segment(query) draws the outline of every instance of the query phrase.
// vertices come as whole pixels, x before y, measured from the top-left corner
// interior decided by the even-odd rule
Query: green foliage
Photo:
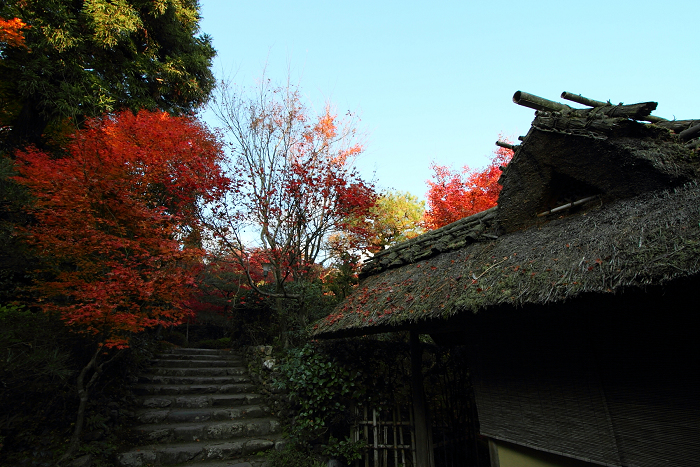
[[[187,347],[188,344],[187,337],[185,334],[172,328],[169,328],[163,331],[163,338],[165,341],[180,347]]]
[[[61,348],[60,336],[65,330],[58,320],[41,312],[31,311],[23,306],[15,304],[0,305],[0,353],[0,372],[4,384],[0,391],[0,396],[8,396],[14,392],[41,391],[42,387],[50,383],[64,384],[73,372],[69,362],[70,356],[68,352]]]
[[[0,446],[0,465],[46,466],[54,465],[57,458],[65,449],[65,441],[70,435],[78,402],[73,382],[91,351],[93,343],[69,331],[61,320],[54,316],[13,303],[0,305],[0,409]],[[127,387],[128,376],[137,374],[152,356],[154,345],[150,336],[141,335],[133,339],[129,350],[107,367],[93,390],[95,398],[88,405],[86,413],[87,431],[102,432],[101,436],[83,445],[83,452],[93,454],[93,467],[108,467],[114,465],[108,458],[126,438],[119,425],[127,421],[122,411],[130,396]],[[113,413],[118,405],[120,410],[118,416]]]
[[[327,445],[324,446],[323,450],[323,454],[335,459],[344,459],[349,464],[353,461],[362,459],[362,452],[366,447],[366,443],[363,441],[353,441],[349,438],[345,438],[344,440],[340,440],[330,435]]]
[[[278,388],[287,390],[293,402],[298,409],[296,418],[290,429],[291,438],[298,441],[315,439],[326,433],[330,425],[338,422],[344,415],[352,399],[361,398],[364,389],[355,382],[359,376],[359,371],[352,372],[340,365],[332,358],[318,351],[316,344],[310,343],[303,347],[290,350],[286,360],[281,366],[281,377],[275,383]]]
[[[271,451],[266,457],[267,457],[269,465],[276,467],[325,467],[325,465],[317,460],[310,452],[299,445],[291,443],[287,443],[283,449]]]
[[[27,48],[0,45],[0,95],[7,108],[14,109],[1,124],[13,127],[25,141],[36,142],[48,123],[71,118],[78,125],[84,116],[94,116],[121,109],[159,109],[178,114],[190,112],[207,100],[215,82],[209,66],[215,53],[208,36],[199,34],[199,6],[197,0],[185,0],[173,2],[146,2],[139,0],[90,0],[75,2],[64,0],[8,0],[0,4],[0,18],[18,17],[30,27],[24,31]]]
[[[357,266],[359,257],[346,252],[342,252],[338,257],[335,268],[331,269],[324,278],[326,288],[340,301],[349,295],[355,285],[359,283],[357,272]],[[327,311],[332,312],[332,308]],[[325,317],[321,316],[319,319]]]
[[[30,197],[27,189],[11,180],[16,174],[13,160],[0,155],[0,302],[12,301],[21,298],[23,287],[29,284],[32,270],[37,267],[37,261],[17,235],[17,225],[26,224],[29,220],[22,208],[29,202]]]
[[[207,340],[199,341],[196,347],[200,348],[213,349],[227,349],[232,347],[232,340],[229,336],[224,338]]]
[[[198,294],[191,306],[196,316],[195,321],[197,325],[217,326],[225,336],[229,336],[241,346],[270,344],[277,331],[275,321],[272,316],[274,304],[259,295],[249,287],[245,278],[233,265],[223,262],[213,261],[204,265],[202,270],[197,279]]]
[[[306,343],[303,347],[290,350],[280,366],[279,374],[273,374],[276,387],[288,391],[291,405],[283,408],[282,413],[290,414],[289,419],[282,421],[291,439],[296,445],[307,449],[311,445],[321,446],[323,455],[344,460],[350,465],[355,460],[360,458],[365,447],[362,442],[351,442],[351,428],[357,422],[355,407],[393,407],[397,404],[403,406],[410,404],[410,356],[409,347],[402,335],[393,340],[356,339]]]

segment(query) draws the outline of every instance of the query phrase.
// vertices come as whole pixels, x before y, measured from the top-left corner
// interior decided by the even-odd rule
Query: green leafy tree
[[[0,94],[2,136],[6,149],[30,143],[38,144],[47,127],[71,119],[74,126],[86,118],[127,108],[135,111],[139,109],[162,110],[175,114],[190,112],[206,101],[214,85],[210,65],[215,52],[207,35],[199,35],[199,5],[197,0],[7,0],[0,3],[0,18],[19,18],[23,25],[23,42],[6,40],[0,43]]]

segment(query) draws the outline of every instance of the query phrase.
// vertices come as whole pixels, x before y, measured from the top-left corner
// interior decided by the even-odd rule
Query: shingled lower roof
[[[697,275],[700,270],[700,186],[694,181],[675,189],[649,193],[591,208],[587,212],[554,220],[496,238],[490,234],[489,212],[470,217],[431,236],[423,236],[384,252],[365,270],[366,276],[352,295],[336,308],[332,314],[315,324],[312,333],[315,337],[336,337],[374,333],[448,319],[462,313],[480,313],[499,306],[520,307],[530,304],[562,303],[585,293],[618,293],[627,288],[642,288],[649,285],[660,285],[679,278]]]

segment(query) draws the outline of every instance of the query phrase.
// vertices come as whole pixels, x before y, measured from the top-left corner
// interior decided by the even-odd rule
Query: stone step
[[[240,356],[240,353],[232,350],[216,349],[209,349],[187,348],[181,348],[175,347],[168,350],[160,352],[160,354],[190,355],[198,354],[201,355],[236,355]]]
[[[173,376],[151,375],[142,375],[138,377],[138,382],[142,384],[180,385],[201,385],[216,384],[218,385],[247,383],[251,380],[246,376],[235,375],[219,376]]]
[[[235,438],[256,438],[279,433],[281,429],[279,422],[272,418],[258,418],[254,419],[230,421],[214,421],[207,423],[169,423],[142,425],[134,428],[132,433],[140,439],[148,443],[174,443],[228,440]]]
[[[257,439],[236,439],[223,442],[200,442],[172,445],[153,445],[136,448],[119,455],[117,460],[119,467],[142,467],[148,465],[172,465],[186,462],[190,465],[197,465],[196,462],[217,461],[232,459],[237,459],[243,456],[251,456],[259,452],[271,450],[279,443],[284,443],[279,435]],[[253,467],[257,467],[252,463]]]
[[[243,367],[222,367],[210,368],[206,367],[196,368],[176,368],[150,368],[148,371],[148,375],[172,376],[215,376],[238,375],[243,375],[247,373],[246,369]]]
[[[133,392],[138,395],[184,395],[188,394],[192,395],[197,394],[234,394],[249,393],[255,391],[255,386],[250,383],[241,383],[237,384],[212,384],[190,385],[172,385],[150,384],[141,384],[133,386]]]
[[[155,354],[155,358],[166,358],[174,360],[222,360],[235,359],[242,360],[243,356],[239,353],[235,352],[215,353],[186,353],[171,351],[167,351],[165,352],[159,352]]]
[[[147,445],[133,448],[119,455],[117,464],[121,467],[181,466],[194,467],[271,467],[262,452],[284,444],[279,421],[273,417],[263,396],[254,392],[257,388],[249,380],[245,361],[237,352],[205,349],[180,349],[176,348],[157,355],[132,389],[141,408],[135,412],[136,422],[142,424],[131,429],[133,440]]]
[[[251,394],[241,393],[239,394],[194,395],[171,396],[165,395],[141,397],[137,399],[143,407],[152,408],[195,408],[218,407],[237,407],[243,405],[250,405],[263,403],[264,398],[259,394]]]
[[[265,417],[270,414],[269,408],[259,405],[245,405],[245,406],[218,408],[213,407],[197,408],[178,408],[156,409],[144,409],[140,410],[136,413],[136,417],[142,424],[181,423],[185,423],[213,421],[229,421]]]
[[[245,364],[243,360],[237,359],[223,359],[219,358],[217,359],[203,360],[195,359],[189,360],[169,359],[157,358],[150,361],[151,366],[163,368],[202,368],[225,367],[238,367],[245,368]]]
[[[248,456],[240,458],[223,461],[203,462],[190,462],[186,464],[186,467],[276,467],[269,464],[265,456]]]

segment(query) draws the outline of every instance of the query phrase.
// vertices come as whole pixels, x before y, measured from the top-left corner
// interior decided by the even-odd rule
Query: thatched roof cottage
[[[360,286],[329,316],[314,325],[313,335],[318,338],[347,337],[402,330],[431,335],[438,344],[469,346],[481,433],[490,439],[492,466],[543,465],[570,466],[640,466],[697,465],[700,452],[700,326],[694,316],[700,312],[700,158],[697,153],[700,121],[669,121],[649,115],[657,104],[613,105],[565,93],[562,97],[590,106],[584,110],[517,92],[515,102],[537,109],[534,121],[500,180],[503,187],[498,206],[380,252],[364,265]],[[431,465],[428,455],[418,465]]]

